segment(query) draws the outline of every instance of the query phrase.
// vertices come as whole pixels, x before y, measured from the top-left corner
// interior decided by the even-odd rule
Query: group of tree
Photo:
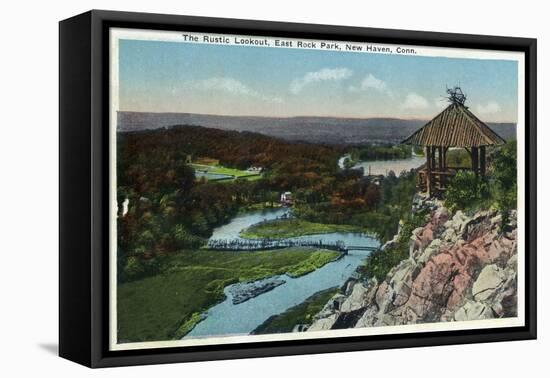
[[[347,170],[337,175],[339,184],[333,192],[328,194],[328,201],[307,201],[307,197],[302,201],[298,201],[294,210],[295,216],[314,222],[336,224],[347,224],[362,227],[367,231],[375,235],[382,241],[388,240],[396,233],[399,221],[410,213],[412,201],[415,191],[415,177],[413,172],[403,172],[398,176],[391,170],[387,176],[367,177],[362,176],[362,172],[355,170]],[[300,199],[300,191],[296,197]]]
[[[176,250],[199,247],[204,244],[214,228],[226,222],[238,212],[240,208],[257,203],[276,203],[280,192],[297,188],[317,188],[329,185],[326,178],[338,170],[335,165],[339,152],[337,148],[303,143],[291,143],[254,133],[225,131],[194,126],[178,126],[165,129],[119,133],[117,147],[117,199],[119,204],[129,201],[128,212],[122,216],[122,206],[119,206],[118,230],[119,276],[121,280],[130,280],[154,272],[157,266],[157,258]],[[196,180],[193,169],[188,163],[187,156],[216,158],[222,165],[233,168],[245,169],[251,166],[261,166],[266,170],[263,179],[255,181],[240,179],[229,182],[220,182]]]
[[[294,214],[299,217],[314,222],[358,225],[386,239],[395,233],[400,217],[409,209],[414,189],[414,177],[409,173],[398,177],[392,173],[386,177],[366,178],[360,170],[338,168],[338,157],[349,152],[344,147],[285,141],[255,133],[219,130],[194,126],[177,126],[165,129],[118,133],[117,160],[118,204],[129,201],[128,211],[124,216],[119,208],[118,227],[119,280],[126,281],[155,273],[158,268],[158,258],[178,250],[195,249],[205,245],[214,228],[229,221],[241,209],[254,204],[275,204],[281,192],[292,191],[295,202]],[[216,159],[224,167],[243,169],[259,165],[265,170],[260,180],[250,181],[239,179],[227,182],[196,180],[193,168],[188,163],[188,156]]]
[[[214,228],[228,222],[240,212],[250,207],[272,206],[278,203],[281,192],[292,191],[294,215],[300,219],[327,224],[350,224],[376,235],[382,243],[394,237],[400,224],[402,230],[388,248],[370,253],[360,271],[367,277],[383,280],[392,267],[408,257],[411,233],[415,228],[425,225],[428,212],[411,212],[411,206],[415,192],[415,172],[390,173],[386,176],[367,177],[350,162],[343,170],[338,167],[338,159],[345,154],[355,158],[382,159],[408,157],[412,152],[403,147],[379,146],[376,152],[368,153],[370,146],[334,146],[286,141],[254,133],[219,130],[193,126],[179,126],[164,129],[119,133],[117,147],[117,201],[119,205],[117,217],[118,244],[117,263],[119,282],[126,282],[161,273],[175,268],[170,257],[164,262],[165,256],[179,252],[183,254],[206,246]],[[502,211],[504,226],[511,210],[517,207],[517,146],[512,142],[488,152],[488,177],[482,178],[466,171],[458,174],[450,183],[444,197],[445,203],[452,211],[495,207]],[[193,166],[189,162],[189,156],[198,161],[218,163],[228,168],[246,169],[252,166],[264,168],[261,179],[250,181],[245,179],[227,180],[222,182],[197,180]],[[468,154],[453,149],[450,160],[456,165],[469,166]],[[217,240],[210,248],[223,249],[234,241]],[[271,239],[248,243],[270,244]],[[221,280],[213,280],[207,287],[220,284]]]

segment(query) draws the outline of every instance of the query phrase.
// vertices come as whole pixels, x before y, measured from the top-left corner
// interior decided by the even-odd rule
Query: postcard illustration
[[[523,211],[520,137],[524,127],[523,55],[514,53],[266,37],[112,29],[111,38],[112,237],[111,242],[111,348],[180,346],[456,329],[503,327],[523,322],[522,274],[524,240],[520,231]]]

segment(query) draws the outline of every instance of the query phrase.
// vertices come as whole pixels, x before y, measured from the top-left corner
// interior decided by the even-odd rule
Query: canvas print
[[[111,166],[111,276],[110,319],[111,349],[198,345],[500,327],[523,325],[522,268],[524,262],[522,144],[524,122],[523,57],[520,53],[268,37],[112,29],[110,50]]]

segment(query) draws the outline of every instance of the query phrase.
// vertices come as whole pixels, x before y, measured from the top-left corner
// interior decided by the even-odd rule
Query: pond
[[[285,283],[246,301],[238,304],[233,304],[233,285],[226,287],[224,291],[226,296],[225,300],[207,311],[206,318],[184,337],[187,339],[200,337],[245,335],[251,332],[271,316],[279,314],[291,307],[301,303],[314,294],[322,290],[341,285],[354,273],[356,269],[368,255],[368,251],[358,251],[351,249],[348,253],[338,260],[328,264],[304,276],[293,278],[284,274],[273,278],[285,281]],[[289,209],[281,208],[267,211],[257,211],[235,217],[231,222],[214,230],[211,239],[240,239],[239,232],[252,225],[263,221],[276,219],[288,213]],[[328,243],[340,241],[349,246],[379,247],[379,241],[365,234],[357,233],[328,233],[315,235],[289,238],[295,240],[316,240]]]
[[[203,177],[207,179],[208,180],[213,181],[220,180],[231,179],[235,176],[225,174],[213,173],[202,171],[196,170],[195,172],[195,176],[198,180],[199,179]]]

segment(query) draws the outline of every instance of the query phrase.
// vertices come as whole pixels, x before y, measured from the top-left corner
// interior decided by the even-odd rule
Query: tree
[[[367,206],[369,209],[373,209],[377,207],[380,202],[381,198],[381,195],[379,186],[373,183],[370,183],[367,188],[366,190],[365,197],[365,202]]]

